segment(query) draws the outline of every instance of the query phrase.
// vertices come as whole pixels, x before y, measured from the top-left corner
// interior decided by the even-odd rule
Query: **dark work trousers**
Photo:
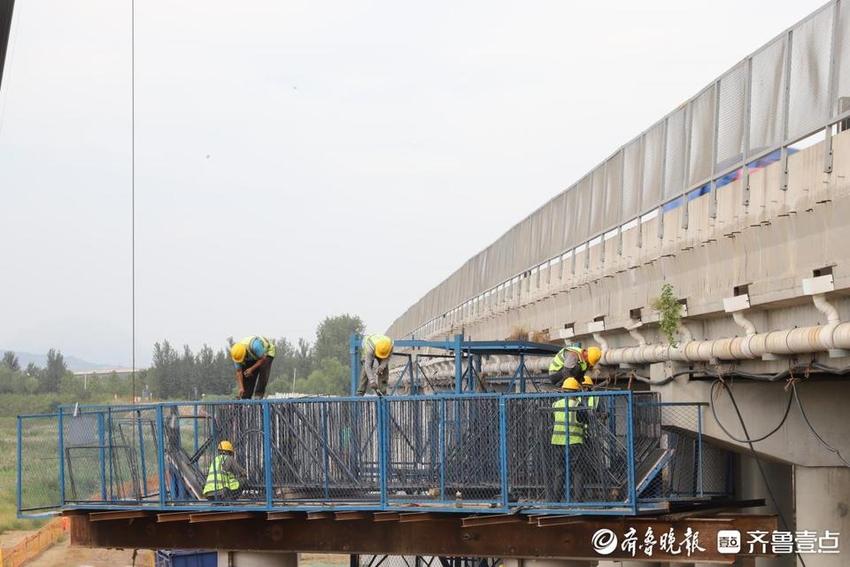
[[[549,473],[546,478],[546,499],[550,502],[564,502],[564,491],[566,468],[565,453],[566,446],[549,444],[550,454]],[[581,501],[584,497],[584,474],[586,466],[585,449],[584,444],[573,444],[569,446],[570,480],[572,487],[572,501]]]
[[[265,390],[269,379],[271,367],[273,363],[273,358],[269,358],[269,362],[253,373],[250,377],[243,375],[244,393],[241,399],[250,399],[254,397],[261,399],[265,396]]]

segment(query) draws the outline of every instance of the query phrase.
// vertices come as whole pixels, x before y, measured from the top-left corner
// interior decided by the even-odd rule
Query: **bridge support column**
[[[815,560],[806,562],[822,567],[847,566],[846,547],[846,539],[850,534],[850,468],[842,467],[809,467],[795,466],[794,471],[796,519],[796,531],[804,531],[817,532],[819,538],[827,531],[840,533],[839,545],[843,552],[836,554],[818,554]]]
[[[292,553],[258,552],[240,551],[218,551],[218,567],[298,567],[298,553]]]

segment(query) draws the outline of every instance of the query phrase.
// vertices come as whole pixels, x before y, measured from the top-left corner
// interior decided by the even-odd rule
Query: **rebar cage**
[[[695,500],[728,494],[729,454],[703,442],[701,404],[663,403],[657,394],[625,391],[602,391],[570,394],[480,394],[374,397],[321,397],[229,402],[180,402],[130,406],[61,407],[57,413],[18,417],[18,512],[23,517],[63,508],[205,510],[409,510],[453,512],[506,513],[520,508],[541,513],[635,514],[675,500]],[[225,440],[232,442],[238,490],[205,494],[207,479],[219,473],[218,444]],[[566,433],[559,444],[553,430],[559,418]]]

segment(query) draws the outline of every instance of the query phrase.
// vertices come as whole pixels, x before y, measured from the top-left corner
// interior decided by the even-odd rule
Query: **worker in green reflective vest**
[[[233,500],[238,498],[242,491],[242,479],[248,478],[245,470],[236,460],[232,443],[228,440],[222,440],[218,446],[218,453],[211,462],[205,485],[203,489],[203,495],[209,500]]]
[[[584,397],[569,396],[557,399],[552,405],[553,412],[553,428],[550,443],[550,469],[546,484],[547,501],[552,502],[564,501],[567,459],[569,460],[571,481],[573,488],[573,500],[580,500],[583,487],[583,471],[586,459],[584,452],[587,414]],[[563,388],[565,392],[573,394],[581,391],[581,386],[575,378],[569,377],[564,381]]]
[[[594,346],[584,349],[579,346],[571,345],[560,350],[551,360],[548,372],[549,379],[552,384],[556,386],[562,383],[566,378],[571,377],[580,380],[595,367],[601,358],[602,352],[600,348]]]

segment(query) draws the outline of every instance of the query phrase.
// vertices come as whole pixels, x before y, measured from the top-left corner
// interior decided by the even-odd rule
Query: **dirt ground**
[[[27,567],[133,567],[133,550],[88,549],[71,547],[67,539],[52,547],[33,561],[27,564]],[[316,554],[301,554],[299,562],[300,567],[340,567],[348,565],[349,559],[347,555]],[[135,567],[148,567],[153,565],[153,553],[147,550],[140,550],[136,558]]]

